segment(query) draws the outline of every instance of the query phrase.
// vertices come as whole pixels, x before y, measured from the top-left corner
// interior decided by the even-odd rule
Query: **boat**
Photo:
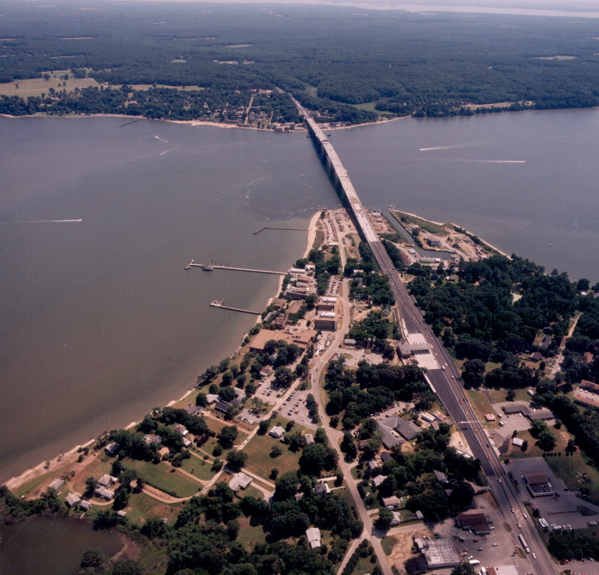
[[[202,267],[203,271],[212,271],[214,270],[214,266],[210,265],[203,265]]]
[[[222,307],[223,304],[225,300],[223,297],[223,299],[217,300],[213,300],[210,304],[210,306],[217,307]]]

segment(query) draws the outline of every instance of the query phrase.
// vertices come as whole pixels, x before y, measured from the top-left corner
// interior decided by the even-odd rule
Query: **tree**
[[[275,498],[278,500],[285,500],[291,498],[296,494],[299,481],[296,471],[291,471],[283,474],[275,480]]]
[[[227,522],[227,533],[231,541],[234,541],[237,537],[239,533],[240,527],[239,522],[233,519]]]
[[[269,420],[265,419],[266,420],[261,420],[259,424],[257,434],[260,435],[264,435],[267,433],[269,426]]]
[[[236,426],[227,426],[222,428],[218,436],[218,443],[225,449],[230,449],[233,447],[235,440],[238,436],[238,431]]]
[[[393,519],[393,514],[390,510],[385,507],[381,507],[379,511],[379,517],[375,520],[374,525],[376,528],[382,531],[387,531],[391,526]]]
[[[284,366],[279,366],[275,371],[274,377],[277,385],[284,387],[288,387],[292,383],[293,379],[293,373],[288,367]]]
[[[452,571],[450,575],[475,575],[476,572],[473,566],[469,563],[463,563],[455,567]]]
[[[227,467],[232,471],[237,472],[241,470],[245,464],[247,460],[247,453],[242,451],[232,450],[227,455]]]
[[[108,567],[108,558],[105,552],[99,548],[89,548],[84,551],[80,564],[81,568],[85,574],[103,574]]]
[[[275,458],[279,457],[282,453],[282,451],[280,447],[276,445],[274,445],[271,450],[270,455],[271,458]]]
[[[109,575],[143,575],[143,569],[141,565],[136,561],[131,559],[125,559],[115,562]]]

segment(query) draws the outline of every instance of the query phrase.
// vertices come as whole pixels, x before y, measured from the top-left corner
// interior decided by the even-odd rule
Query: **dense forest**
[[[13,83],[67,69],[69,78],[89,77],[105,86],[138,85],[170,86],[172,90],[155,91],[151,97],[111,89],[108,96],[98,89],[72,94],[68,86],[44,97],[18,103],[18,89],[0,98],[0,112],[16,114],[122,112],[157,117],[186,119],[207,114],[213,120],[223,119],[223,111],[247,105],[252,95],[278,88],[291,93],[323,119],[352,123],[373,120],[377,113],[437,116],[474,112],[466,106],[504,102],[513,109],[582,107],[599,105],[599,61],[598,50],[599,24],[595,19],[551,18],[487,15],[426,14],[320,6],[291,6],[137,3],[128,5],[104,3],[82,9],[76,5],[41,6],[14,2],[3,6],[3,37],[0,41],[0,82]],[[290,122],[296,118],[287,95],[266,104],[275,119]],[[198,87],[196,92],[181,96],[182,88]]]

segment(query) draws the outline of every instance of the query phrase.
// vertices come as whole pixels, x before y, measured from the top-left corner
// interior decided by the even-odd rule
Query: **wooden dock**
[[[255,235],[266,229],[271,230],[280,230],[299,231],[309,231],[308,228],[303,228],[285,227],[281,227],[269,226],[265,225],[253,233],[253,235]]]
[[[203,264],[197,263],[192,259],[191,262],[184,267],[185,270],[189,270],[192,268],[200,268],[206,271],[212,271],[217,269],[237,271],[245,272],[258,273],[268,274],[275,275],[286,275],[288,272],[269,270],[255,269],[239,267],[218,265],[214,264]]]
[[[215,307],[228,310],[255,315],[261,315],[262,312],[233,307],[224,305],[224,299],[219,300],[214,300],[209,304],[211,307]]]

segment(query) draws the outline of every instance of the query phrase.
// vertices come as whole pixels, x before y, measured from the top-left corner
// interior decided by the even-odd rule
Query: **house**
[[[310,445],[315,443],[315,441],[313,435],[310,433],[306,433],[304,436],[306,441],[306,445]]]
[[[519,447],[522,447],[524,443],[524,439],[523,441],[522,439],[517,437],[513,437],[512,440],[512,445]]]
[[[219,398],[218,394],[214,394],[208,393],[206,396],[207,404],[210,405],[216,403],[219,399]]]
[[[462,513],[457,516],[456,521],[457,526],[464,530],[470,531],[477,535],[482,535],[489,534],[491,532],[488,519],[484,513],[480,512],[472,512],[468,513]]]
[[[61,479],[57,478],[52,481],[48,487],[50,489],[57,491],[62,488],[63,485],[64,487],[65,482]]]
[[[67,505],[71,508],[75,507],[81,503],[81,499],[80,496],[74,493],[69,493],[66,498],[65,501]]]
[[[372,471],[379,469],[379,465],[373,460],[371,460],[367,462],[367,467]]]
[[[126,517],[127,513],[127,512],[123,510],[118,510],[116,514],[120,517],[122,518]]]
[[[230,412],[234,407],[231,403],[224,401],[220,400],[215,403],[214,410],[215,408],[215,410],[225,414],[229,414]]]
[[[264,379],[268,377],[273,373],[273,369],[271,365],[266,365],[261,369],[260,374],[259,373],[261,379]]]
[[[105,447],[105,453],[110,456],[114,455],[118,452],[119,448],[119,444],[114,442],[112,443],[111,443]]]
[[[401,519],[400,512],[396,511],[392,512],[392,517],[391,526],[395,526],[400,524],[401,523]]]
[[[118,479],[108,474],[103,474],[97,482],[97,485],[101,487],[107,487],[112,484],[116,483],[117,480]]]
[[[383,483],[386,478],[387,477],[383,475],[379,475],[375,477],[372,480],[375,486],[378,487]]]
[[[277,425],[277,426],[272,427],[269,432],[269,435],[274,438],[279,439],[284,435],[285,431],[283,427]]]
[[[189,404],[187,410],[186,410],[189,415],[196,416],[200,415],[202,411],[202,407],[197,405]]]
[[[143,441],[148,445],[152,445],[152,444],[156,445],[160,445],[162,440],[160,436],[156,434],[152,434],[144,436]]]
[[[88,511],[91,509],[92,505],[91,501],[83,500],[79,503],[80,508],[84,511]]]
[[[235,492],[240,490],[244,490],[252,483],[253,479],[244,473],[242,472],[238,472],[229,483],[229,487]]]
[[[306,536],[311,549],[317,548],[321,547],[321,537],[320,530],[316,527],[311,527],[306,530]]]
[[[397,445],[405,442],[400,436],[396,430],[397,423],[400,418],[396,415],[390,417],[379,421],[379,430],[380,428],[382,442],[386,449],[390,449]]]
[[[323,482],[315,486],[313,490],[315,494],[329,494],[331,491],[327,483]]]
[[[395,428],[398,433],[408,441],[414,439],[422,430],[421,428],[411,421],[407,421],[400,418],[397,418],[396,424]]]
[[[391,497],[383,498],[382,501],[384,506],[388,508],[395,508],[399,506],[401,502],[401,501],[398,497],[394,496],[389,496]]]
[[[104,487],[96,488],[96,489],[94,493],[97,497],[99,497],[108,501],[110,501],[113,499],[115,494],[114,491],[108,489]]]
[[[182,436],[185,437],[189,432],[186,427],[181,424],[179,424],[174,427],[174,432],[177,433]]]
[[[418,520],[423,520],[424,518],[424,517],[423,513],[419,510],[416,510],[414,514]]]
[[[448,482],[448,479],[446,474],[440,471],[436,470],[433,471],[433,472],[437,479],[440,483],[444,484]]]
[[[386,451],[385,451],[381,453],[381,459],[384,464],[392,459],[391,453]]]

